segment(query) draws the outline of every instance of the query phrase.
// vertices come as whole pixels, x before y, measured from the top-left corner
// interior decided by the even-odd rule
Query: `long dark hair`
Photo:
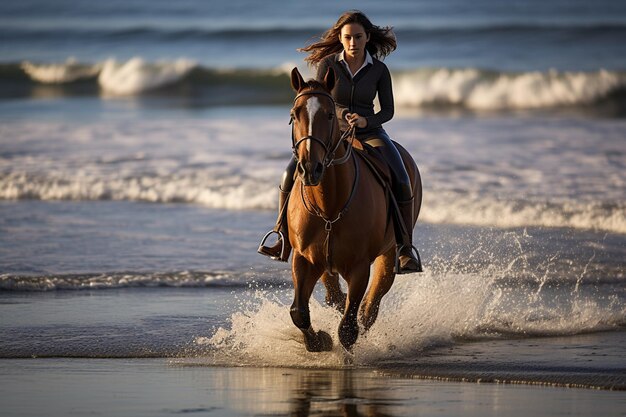
[[[367,51],[374,57],[378,59],[383,59],[396,49],[397,45],[396,39],[393,33],[392,27],[382,27],[374,25],[363,12],[356,10],[350,10],[341,15],[335,25],[322,34],[321,40],[297,50],[301,52],[307,52],[310,54],[305,59],[310,65],[316,65],[328,55],[334,54],[342,51],[343,47],[339,39],[342,27],[347,24],[357,23],[361,25],[370,38],[366,46]]]

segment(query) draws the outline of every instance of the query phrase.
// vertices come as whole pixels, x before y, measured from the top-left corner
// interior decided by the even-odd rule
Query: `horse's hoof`
[[[333,348],[333,342],[331,336],[326,332],[320,330],[317,334],[317,336],[320,342],[321,347],[321,351],[331,351]]]
[[[346,350],[350,352],[357,339],[359,334],[358,327],[356,323],[352,326],[347,324],[342,321],[339,327],[338,331],[339,339],[341,343]]]
[[[310,336],[305,335],[304,340],[306,348],[309,352],[318,352],[331,351],[333,347],[333,342],[331,336],[326,332],[320,330]]]

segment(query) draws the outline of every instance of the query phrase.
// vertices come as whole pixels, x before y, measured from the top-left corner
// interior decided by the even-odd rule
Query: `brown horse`
[[[295,67],[291,74],[291,85],[297,93],[291,113],[293,125],[293,151],[297,161],[297,179],[288,202],[287,210],[290,240],[293,248],[292,271],[295,293],[294,301],[290,311],[293,322],[303,332],[306,348],[310,351],[332,350],[332,339],[326,332],[312,330],[309,310],[309,300],[320,276],[327,290],[326,301],[344,312],[338,331],[339,340],[348,351],[356,341],[359,333],[358,317],[366,330],[376,321],[381,300],[390,289],[395,279],[396,242],[393,227],[388,214],[390,208],[386,193],[364,161],[353,152],[352,143],[339,130],[334,100],[330,94],[335,82],[334,72],[330,69],[321,83],[313,80],[306,82]],[[421,179],[415,162],[404,148],[398,147],[411,179],[415,200],[413,227],[419,213],[422,197]],[[339,274],[345,279],[348,289],[347,297],[341,290],[338,279]],[[374,266],[370,288],[366,295],[372,263]]]

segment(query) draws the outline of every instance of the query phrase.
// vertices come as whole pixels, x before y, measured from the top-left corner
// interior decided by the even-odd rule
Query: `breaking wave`
[[[190,203],[218,209],[237,210],[248,210],[253,209],[276,210],[277,186],[262,180],[241,175],[235,175],[229,178],[221,178],[199,173],[162,177],[150,175],[135,177],[104,178],[74,177],[53,177],[11,173],[0,174],[0,200],[24,200],[28,199],[52,201],[57,200],[90,201],[135,201],[157,203]],[[585,201],[519,201],[450,193],[437,193],[430,196],[420,215],[420,222],[460,224],[508,228],[532,226],[563,227],[604,231],[618,233],[626,233],[626,204]]]
[[[21,66],[24,71],[33,81],[44,84],[66,84],[82,80],[96,79],[103,92],[107,94],[118,95],[136,95],[181,81],[196,65],[190,61],[181,59],[173,62],[149,63],[140,58],[134,58],[122,63],[112,59],[94,65],[80,64],[73,59],[61,64],[36,64],[26,61]]]
[[[523,109],[530,109],[590,105],[615,93],[626,90],[626,73],[603,70],[592,72],[562,72],[554,70],[543,72],[538,71],[519,73],[510,73],[480,70],[472,68],[464,69],[453,69],[441,68],[430,70],[426,69],[408,72],[395,75],[395,99],[400,106],[415,107],[440,106],[456,106],[478,110]]]
[[[0,291],[38,291],[75,290],[100,290],[126,288],[155,288],[159,287],[176,288],[247,288],[253,285],[257,288],[279,286],[289,281],[272,280],[266,279],[259,281],[250,274],[221,271],[215,272],[191,271],[181,271],[179,272],[156,272],[152,273],[138,272],[91,273],[83,274],[63,274],[35,276],[0,274]]]
[[[447,194],[428,198],[428,204],[421,213],[420,219],[427,222],[442,224],[447,223],[508,228],[534,226],[597,230],[618,233],[626,233],[626,204],[618,203],[609,204],[601,202],[569,201],[528,201],[502,200],[491,198],[478,198],[470,196]]]
[[[221,69],[205,67],[185,59],[161,62],[148,62],[136,56],[128,61],[108,60],[94,64],[85,64],[69,58],[65,63],[38,63],[4,64],[0,73],[0,96],[17,93],[28,96],[34,86],[54,86],[60,94],[73,94],[73,84],[80,82],[92,85],[93,94],[105,96],[138,96],[155,92],[169,96],[211,98],[218,103],[226,104],[237,98],[238,102],[273,103],[289,103],[292,98],[287,72],[295,65],[287,63],[275,69]],[[602,70],[586,72],[578,71],[548,71],[512,72],[492,71],[476,68],[417,68],[392,74],[397,107],[438,108],[459,107],[474,110],[509,110],[591,106],[606,100],[623,104],[626,87],[626,73],[622,71]],[[242,88],[248,89],[246,93],[242,94]]]
[[[38,40],[42,38],[62,40],[86,38],[104,40],[116,40],[123,39],[136,42],[146,41],[168,43],[196,41],[211,41],[217,38],[224,42],[234,41],[251,37],[268,41],[290,38],[303,39],[321,35],[327,28],[314,20],[293,22],[283,19],[261,22],[246,20],[237,23],[217,20],[207,22],[204,18],[201,23],[184,21],[177,24],[169,20],[167,25],[156,25],[153,19],[139,17],[131,22],[109,26],[97,21],[90,25],[85,25],[83,21],[73,22],[49,22],[42,27],[33,27],[6,22],[6,27],[0,28],[0,37],[7,40]],[[589,19],[586,15],[585,20],[565,22],[544,16],[539,21],[529,22],[525,19],[507,18],[490,22],[433,21],[423,20],[417,23],[411,18],[402,19],[396,16],[399,21],[394,27],[394,32],[402,42],[430,40],[444,40],[453,37],[470,39],[487,35],[498,37],[514,35],[521,36],[542,36],[547,37],[558,35],[565,37],[578,37],[601,36],[606,38],[623,37],[626,32],[626,23],[621,19],[609,21]]]

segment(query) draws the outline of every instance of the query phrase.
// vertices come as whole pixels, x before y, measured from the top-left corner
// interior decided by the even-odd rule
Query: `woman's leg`
[[[414,202],[411,181],[401,156],[395,145],[384,130],[385,129],[381,129],[376,133],[376,137],[365,141],[375,144],[376,148],[380,151],[390,167],[392,176],[392,190],[400,211],[401,223],[397,221],[396,228],[396,241],[400,247],[399,258],[400,267],[398,273],[404,273],[421,272],[421,265],[413,253],[412,239],[414,215],[413,210]]]
[[[292,157],[283,174],[279,190],[278,218],[274,229],[265,236],[258,249],[258,252],[273,259],[285,262],[288,260],[291,250],[288,234],[287,215],[287,205],[289,196],[294,183],[294,175],[297,164],[295,158]],[[265,246],[265,241],[269,235],[275,233],[279,235],[277,242],[271,246]]]
[[[384,130],[381,128],[375,137],[381,141],[375,144],[379,145],[375,148],[380,151],[390,167],[392,176],[392,191],[398,202],[411,200],[413,196],[412,191],[411,181],[401,156],[395,145]]]

